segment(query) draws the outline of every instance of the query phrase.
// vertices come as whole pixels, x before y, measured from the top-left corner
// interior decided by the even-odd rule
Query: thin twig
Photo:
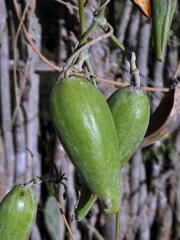
[[[37,54],[40,60],[41,60],[51,68],[55,71],[60,72],[62,72],[63,68],[58,66],[50,61],[39,51],[31,38],[28,33],[24,25],[22,27],[26,40],[26,43],[30,45],[35,53]],[[118,87],[124,87],[129,85],[128,83],[124,83],[119,81],[115,81],[107,79],[99,78],[97,76],[96,81],[110,83],[108,84],[112,84]],[[142,87],[145,91],[152,92],[168,92],[169,90],[168,88],[162,87]],[[19,19],[20,17],[18,11],[18,9],[16,5],[15,7],[16,13],[18,17]],[[79,76],[84,76],[84,74],[82,73],[73,73],[74,75]]]
[[[104,15],[105,9],[107,5],[109,2],[109,0],[106,0],[104,3],[102,0],[100,1],[100,5],[99,9],[98,9],[94,12],[94,16],[95,16],[93,19],[93,20],[88,29],[84,33],[81,38],[79,44],[77,48],[78,48],[87,42],[88,38],[91,33],[93,33],[96,28],[98,24],[97,19],[103,17],[104,17]]]
[[[58,207],[62,216],[67,229],[69,233],[72,240],[74,239],[73,236],[73,235],[68,223],[63,210],[60,202],[58,198],[57,201]]]
[[[15,61],[14,64],[13,74],[14,78],[15,90],[16,103],[18,107],[20,103],[17,92],[18,87],[17,80],[16,66],[17,56],[17,51],[16,49],[19,36],[20,32],[24,22],[31,0],[28,0],[23,13],[20,19],[20,21],[17,31],[14,42],[13,46],[14,60]],[[18,7],[18,5],[16,1],[17,0],[12,0],[14,1],[14,5],[15,3]]]
[[[101,36],[98,37],[92,40],[81,47],[73,54],[71,56],[68,60],[66,65],[64,69],[65,74],[66,76],[66,73],[70,66],[72,66],[72,65],[76,60],[81,52],[85,51],[85,50],[101,41],[103,41],[105,39],[110,37],[113,33],[113,29],[110,24],[107,23],[107,25],[109,29],[109,31]]]
[[[18,90],[17,75],[17,64],[16,66],[17,58],[17,52],[16,47],[17,49],[17,44],[20,32],[24,22],[31,0],[29,0],[26,5],[23,13],[21,19],[20,17],[20,22],[18,27],[14,42],[13,47],[14,62],[13,73],[14,80],[15,92],[16,105],[12,118],[12,123],[14,123],[17,113],[18,112],[21,99],[22,94],[23,90],[20,95],[19,97],[17,91]],[[18,4],[17,4],[16,0],[13,0],[14,4],[18,7]],[[20,13],[19,7],[18,9],[19,15]]]
[[[66,218],[66,215],[65,217],[64,211],[60,202],[57,189],[55,184],[53,184],[55,194],[57,202],[58,207],[60,211],[62,217],[67,229],[71,239],[73,240],[74,238],[73,239],[73,234]]]
[[[117,47],[123,51],[124,53],[125,54],[126,54],[124,45],[120,42],[118,38],[117,38],[113,33],[110,37],[112,41],[116,46]],[[101,24],[101,21],[99,25],[98,23],[99,28],[100,26],[102,30],[105,31],[106,26],[107,22],[106,24]]]
[[[40,52],[39,51],[33,41],[29,35],[27,30],[24,24],[22,24],[22,28],[26,39],[26,43],[30,45],[35,53],[36,53],[41,60],[47,64],[53,69],[59,72],[60,70],[61,72],[61,68],[60,68],[56,65],[54,64],[50,61]],[[19,8],[17,3],[16,0],[13,1],[16,13],[17,16],[20,21],[21,18],[19,11]]]

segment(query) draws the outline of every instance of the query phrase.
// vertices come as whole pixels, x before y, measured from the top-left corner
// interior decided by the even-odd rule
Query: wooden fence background
[[[48,172],[49,162],[47,151],[47,144],[53,132],[49,116],[48,100],[51,89],[58,75],[58,65],[62,69],[64,63],[73,50],[78,40],[79,25],[77,4],[77,0],[70,0],[64,5],[62,1],[48,0],[38,0],[16,1],[0,0],[0,115],[1,119],[0,150],[0,200],[14,184],[23,183]],[[139,148],[132,159],[123,170],[123,196],[120,217],[120,234],[119,239],[126,240],[151,240],[176,240],[180,239],[180,132],[179,130],[166,140],[144,149]],[[114,28],[116,36],[128,49],[137,52],[137,65],[140,71],[142,84],[146,86],[168,86],[168,82],[175,72],[179,59],[180,32],[179,9],[177,8],[172,30],[167,48],[165,61],[161,63],[155,60],[152,49],[151,35],[151,23],[130,0],[119,1],[115,0],[109,4],[107,15],[109,21]],[[82,222],[70,221],[77,201],[80,181],[73,166],[67,157],[61,145],[58,141],[51,148],[53,149],[51,157],[68,179],[67,184],[67,199],[63,199],[64,187],[59,185],[59,198],[72,231],[74,239],[100,239],[115,240],[115,218],[105,216],[98,202],[94,204],[90,214]],[[100,44],[95,45],[90,52],[90,58],[94,72],[99,77],[124,82],[129,82],[130,78],[128,61],[119,50],[113,47],[107,39]],[[51,191],[51,186],[44,184],[34,186],[35,193],[39,204],[37,218],[31,236],[32,240],[48,239],[57,240],[69,239],[62,216],[55,214],[51,221],[47,222],[50,218],[45,219],[47,209],[54,211],[53,204],[47,205]],[[86,25],[92,21],[92,13],[98,6],[95,0],[87,1],[86,14],[87,18]],[[111,84],[99,82],[97,87],[108,97],[116,88]],[[156,107],[163,96],[163,92],[149,93],[152,104],[152,112]],[[18,13],[21,17],[25,8],[27,14],[24,21],[19,22]],[[47,59],[55,64],[53,66],[46,64]],[[102,32],[97,31],[93,34],[93,38]],[[40,53],[46,56],[45,61]]]

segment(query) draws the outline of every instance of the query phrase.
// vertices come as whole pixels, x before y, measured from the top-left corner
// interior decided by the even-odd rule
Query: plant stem
[[[125,52],[125,47],[124,46],[114,34],[113,33],[110,37],[114,44],[124,52]],[[101,24],[99,24],[99,28],[100,26],[102,30],[105,31],[106,31],[106,24],[105,26]]]
[[[78,47],[82,46],[83,45],[87,42],[89,36],[95,29],[97,25],[96,21],[93,20],[93,21],[87,30],[82,36],[79,43]]]
[[[119,240],[119,217],[120,209],[116,214],[116,234],[115,239],[118,240]]]
[[[114,34],[110,37],[114,44],[123,51],[125,51],[125,47],[124,46]]]
[[[135,52],[132,52],[130,62],[130,68],[132,79],[133,83],[134,81],[135,87],[139,88],[140,86],[140,78],[139,71],[136,66],[136,57]]]
[[[100,7],[100,9],[97,13],[95,17],[94,17],[92,22],[88,29],[85,31],[80,40],[79,44],[78,48],[79,47],[86,43],[90,34],[94,31],[98,24],[96,20],[96,18],[101,17],[103,17],[105,12],[105,9],[107,4],[103,4],[103,7]]]
[[[79,11],[80,25],[80,35],[82,36],[84,32],[84,24],[85,20],[84,11],[84,0],[78,0],[79,6]]]
[[[112,29],[111,25],[107,24],[107,25],[109,29],[108,29],[109,31],[103,35],[98,37],[97,38],[92,40],[79,48],[78,49],[78,50],[73,53],[75,54],[72,54],[68,60],[66,65],[64,69],[67,74],[69,68],[74,64],[75,60],[77,60],[78,57],[80,53],[97,43],[105,39],[110,37],[113,33],[113,27]],[[66,74],[65,74],[66,76],[68,75]]]

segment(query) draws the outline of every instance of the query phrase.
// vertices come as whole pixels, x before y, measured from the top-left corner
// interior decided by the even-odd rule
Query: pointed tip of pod
[[[121,202],[121,199],[117,200],[119,201],[115,200],[114,202],[114,199],[109,200],[111,199],[107,200],[105,203],[106,207],[105,207],[104,211],[106,215],[111,215],[115,214],[119,211]]]
[[[164,54],[162,52],[159,54],[156,53],[156,59],[161,62],[163,62],[164,58]]]
[[[107,199],[104,201],[105,205],[105,209],[104,210],[106,215],[112,215],[118,212],[120,208],[122,197],[121,182],[121,178],[120,181],[120,185],[119,194],[115,193],[117,194],[111,194],[111,196]]]

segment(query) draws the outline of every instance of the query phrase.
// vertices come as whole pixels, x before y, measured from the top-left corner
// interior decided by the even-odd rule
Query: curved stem
[[[116,46],[116,47],[120,48],[125,54],[125,47],[124,46],[114,34],[113,33],[110,37],[112,41]],[[106,25],[99,24],[99,27],[101,27],[101,29],[105,31],[106,29]]]
[[[114,34],[110,37],[114,44],[123,51],[125,51],[125,47],[124,46]]]
[[[93,14],[96,16],[93,19],[92,23],[91,24],[87,30],[86,30],[82,36],[78,46],[79,47],[83,45],[87,42],[89,35],[94,31],[98,24],[96,20],[96,18],[101,17],[103,17],[105,12],[105,9],[107,5],[110,1],[111,0],[106,0],[105,2],[101,1],[100,3],[100,7],[97,12],[98,13]]]
[[[111,25],[107,24],[107,25],[109,29],[109,31],[105,34],[96,38],[82,46],[68,59],[67,64],[64,69],[67,74],[69,68],[74,62],[77,58],[81,52],[87,49],[97,43],[109,37],[113,34],[113,27],[112,29]]]

